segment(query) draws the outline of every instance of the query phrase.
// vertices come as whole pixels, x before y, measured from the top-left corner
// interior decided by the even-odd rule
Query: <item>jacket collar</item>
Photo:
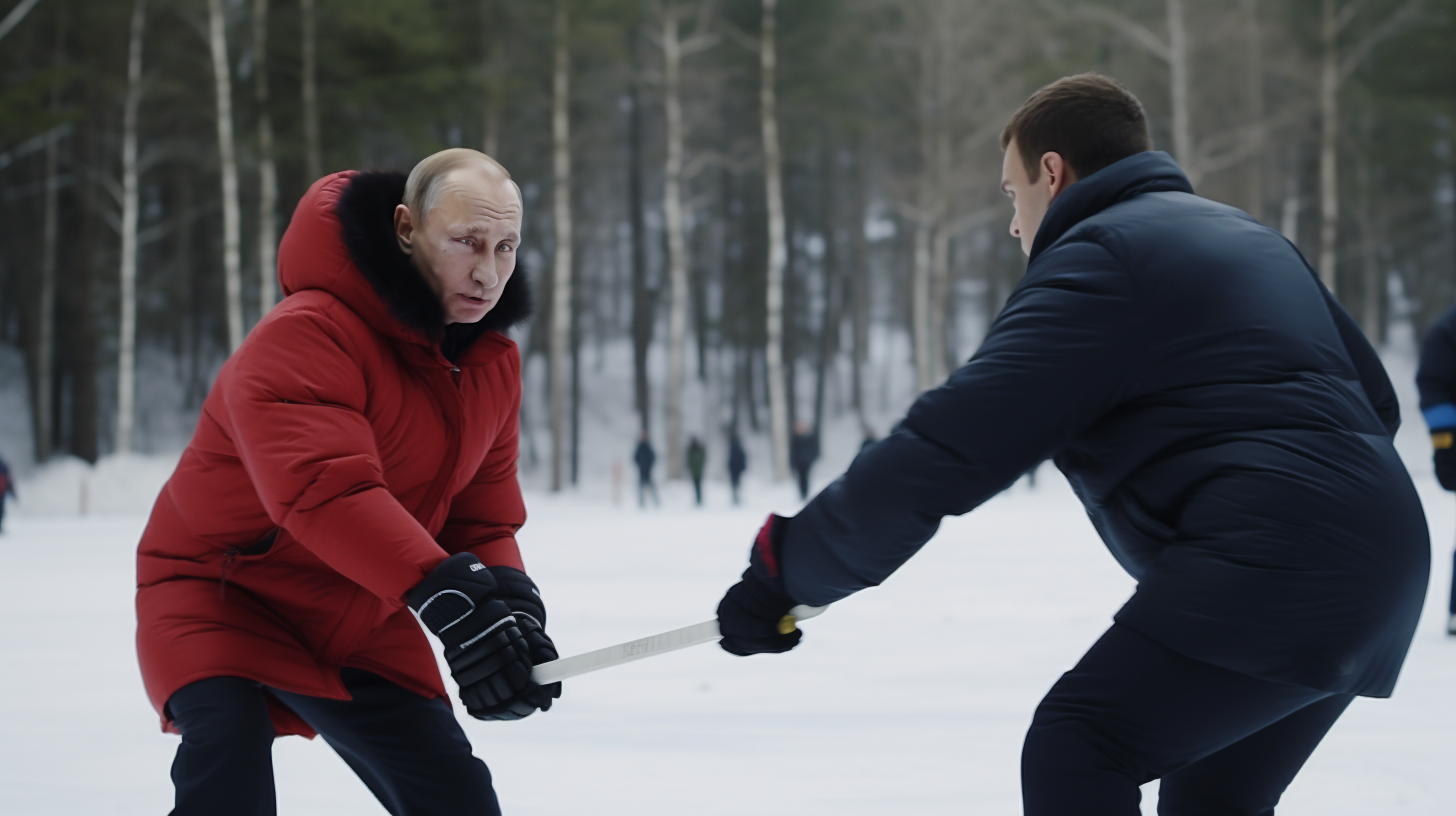
[[[1118,203],[1148,192],[1175,192],[1194,193],[1191,184],[1173,159],[1163,151],[1148,151],[1125,158],[1071,185],[1051,204],[1035,238],[1028,261],[1033,261],[1045,250],[1077,224]]]

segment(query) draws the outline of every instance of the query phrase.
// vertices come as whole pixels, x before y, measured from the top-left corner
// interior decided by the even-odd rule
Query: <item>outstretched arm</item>
[[[817,496],[792,520],[772,520],[760,538],[749,570],[719,606],[725,649],[738,652],[767,651],[736,640],[730,617],[775,619],[795,603],[821,606],[883,581],[932,537],[944,516],[964,514],[1004,489],[1031,467],[1055,453],[1134,390],[1130,372],[1138,367],[1140,324],[1131,278],[1101,245],[1077,241],[1047,252],[1035,273],[1015,291],[974,358],[950,376],[945,384],[922,395],[888,438],[864,450],[843,475]]]

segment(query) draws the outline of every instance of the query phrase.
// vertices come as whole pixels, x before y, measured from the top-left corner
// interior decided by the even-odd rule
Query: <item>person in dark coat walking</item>
[[[1420,615],[1428,576],[1429,542],[1420,501],[1392,442],[1400,419],[1394,391],[1372,346],[1286,238],[1233,208],[1198,198],[1172,158],[1152,149],[1141,104],[1106,77],[1080,74],[1035,92],[1003,131],[1003,189],[1013,196],[1012,230],[1030,257],[1028,269],[971,360],[916,401],[899,425],[790,520],[771,515],[751,550],[749,568],[718,606],[723,649],[738,654],[787,651],[802,635],[779,627],[794,604],[825,605],[883,581],[933,536],[943,516],[968,513],[1047,457],[1065,474],[1112,555],[1138,582],[1137,589],[1082,660],[1058,680],[1037,709],[1022,750],[1022,788],[1026,816],[1139,814],[1139,785],[1159,778],[1162,814],[1269,814],[1301,765],[1354,697],[1390,695]],[[894,658],[895,643],[868,645],[878,662]]]
[[[727,465],[732,493],[732,500],[735,505],[740,504],[740,488],[742,475],[746,471],[747,461],[746,453],[739,436],[734,432],[730,434]]]
[[[5,506],[7,498],[16,496],[14,485],[8,464],[0,457],[0,532],[3,532],[3,524],[5,512]]]
[[[638,487],[639,507],[646,507],[646,497],[650,492],[655,506],[660,506],[660,498],[652,476],[652,472],[656,459],[656,454],[650,442],[647,431],[643,430],[639,436],[639,441],[635,449],[633,458],[638,470],[639,478]]]
[[[795,423],[794,433],[790,441],[790,465],[796,476],[801,500],[807,500],[811,468],[819,456],[820,450],[818,436],[810,430],[809,426],[801,420]]]
[[[391,813],[500,814],[489,771],[473,752],[447,700],[436,657],[422,627],[440,640],[465,713],[482,720],[513,720],[550,708],[560,685],[541,687],[529,679],[533,665],[556,659],[541,595],[526,573],[515,535],[526,519],[516,470],[521,387],[519,350],[503,332],[530,313],[524,277],[514,266],[523,217],[519,190],[494,159],[457,148],[426,157],[411,174],[340,172],[316,181],[299,203],[280,246],[278,272],[285,299],[263,318],[218,373],[188,447],[155,504],[137,551],[136,640],[142,679],[164,729],[182,735],[171,774],[176,790],[175,816],[267,816],[276,812],[271,749],[275,736],[321,734]]]
[[[1456,441],[1456,306],[1444,314],[1430,329],[1422,346],[1416,381],[1420,396],[1420,407],[1429,430],[1432,443],[1434,472],[1440,485],[1448,491],[1456,491]],[[1456,563],[1453,563],[1453,576],[1448,609],[1447,634],[1456,635]]]
[[[706,449],[702,442],[694,435],[690,439],[686,452],[686,464],[694,486],[695,494],[695,504],[700,507],[703,503],[702,496],[702,488],[706,462]]]

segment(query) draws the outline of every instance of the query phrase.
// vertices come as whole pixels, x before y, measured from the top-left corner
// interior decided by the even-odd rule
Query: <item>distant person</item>
[[[1456,492],[1456,307],[1452,307],[1432,326],[1422,346],[1416,380],[1420,397],[1420,407],[1431,435],[1435,475],[1442,488]],[[1448,608],[1447,634],[1456,635],[1456,564],[1453,564],[1453,581]]]
[[[518,347],[503,333],[530,311],[523,276],[514,273],[523,217],[519,190],[503,167],[482,153],[456,148],[431,155],[409,174],[343,171],[318,180],[304,195],[281,242],[277,277],[287,297],[259,322],[222,367],[205,402],[195,434],[158,500],[139,544],[136,583],[137,646],[143,683],[165,729],[183,736],[171,768],[176,816],[276,814],[272,748],[275,736],[321,734],[392,814],[500,814],[489,769],[477,759],[452,707],[425,629],[439,639],[464,712],[481,720],[514,720],[551,707],[561,688],[532,682],[531,667],[556,658],[540,594],[524,569],[515,534],[527,518],[516,473],[521,379]]]
[[[811,469],[821,453],[817,434],[813,433],[805,422],[801,420],[795,423],[794,432],[790,444],[790,467],[796,474],[801,500],[807,499]]]
[[[643,430],[640,434],[638,443],[634,452],[634,461],[637,467],[639,477],[638,486],[639,507],[646,507],[646,497],[650,492],[655,506],[660,506],[660,498],[652,474],[656,459],[656,454],[650,442],[647,430]]]
[[[737,433],[733,432],[730,436],[727,465],[732,493],[732,500],[735,505],[740,504],[740,492],[741,480],[747,466],[747,459],[746,452]]]
[[[695,489],[695,504],[699,506],[703,505],[703,495],[702,491],[706,460],[706,449],[702,442],[694,435],[690,440],[686,452],[686,464]]]
[[[5,512],[5,506],[7,497],[16,497],[14,485],[8,464],[0,457],[0,532],[3,532],[3,524]]]
[[[1024,816],[1136,816],[1142,785],[1160,779],[1158,813],[1269,816],[1301,766],[1355,697],[1389,697],[1417,628],[1429,579],[1429,534],[1419,497],[1393,443],[1401,418],[1395,392],[1375,350],[1291,242],[1234,208],[1199,197],[1172,157],[1153,150],[1143,106],[1124,87],[1105,77],[1084,73],[1043,86],[1013,116],[1002,134],[1002,190],[1013,200],[1010,228],[1030,262],[972,359],[917,399],[893,431],[790,519],[772,515],[754,539],[747,569],[717,607],[722,649],[738,655],[788,651],[803,635],[782,619],[797,604],[823,606],[883,582],[933,537],[945,517],[971,512],[1048,457],[1064,473],[1107,548],[1136,581],[1135,591],[1079,662],[1055,681],[1031,719],[1020,761]],[[910,699],[939,692],[914,669],[920,655],[867,629],[859,645],[869,663],[899,662],[905,678],[893,694]],[[1012,629],[1042,624],[1023,616],[1002,622]],[[753,786],[755,778],[740,774],[719,785]]]

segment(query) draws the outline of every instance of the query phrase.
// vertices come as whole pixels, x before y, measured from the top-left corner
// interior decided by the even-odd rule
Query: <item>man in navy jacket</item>
[[[1026,814],[1138,814],[1139,785],[1160,778],[1160,814],[1266,814],[1354,695],[1388,697],[1412,637],[1427,585],[1429,546],[1421,505],[1392,443],[1399,416],[1392,387],[1372,348],[1288,240],[1235,209],[1198,198],[1172,158],[1152,150],[1142,106],[1123,87],[1104,77],[1080,74],[1034,93],[1005,129],[1004,190],[1014,198],[1012,229],[1030,258],[1028,269],[974,357],[940,386],[922,395],[899,425],[792,519],[770,517],[751,552],[750,567],[718,607],[724,648],[736,654],[787,651],[801,633],[780,634],[779,619],[796,603],[824,605],[881,582],[933,536],[942,517],[970,512],[1047,457],[1065,474],[1114,557],[1139,581],[1137,590],[1079,664],[1057,681],[1034,715],[1021,758]]]
[[[1420,396],[1420,407],[1431,434],[1434,472],[1442,488],[1456,492],[1456,308],[1451,308],[1430,329],[1422,346],[1416,380]],[[1447,633],[1456,636],[1456,571],[1453,572]]]

